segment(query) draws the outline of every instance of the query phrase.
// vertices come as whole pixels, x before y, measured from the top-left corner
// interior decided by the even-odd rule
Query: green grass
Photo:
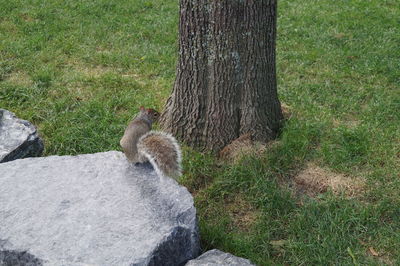
[[[279,2],[277,57],[279,94],[281,101],[289,105],[292,113],[277,142],[260,158],[247,157],[235,165],[220,164],[213,156],[185,149],[184,164],[185,174],[181,181],[193,193],[198,211],[203,249],[218,248],[249,259],[260,265],[365,265],[400,264],[400,26],[400,10],[397,0],[283,1]],[[177,50],[178,1],[162,1],[124,0],[113,3],[109,1],[0,1],[0,107],[8,109],[37,125],[45,143],[45,155],[90,153],[119,149],[118,143],[127,122],[142,105],[161,109],[170,93],[174,79]],[[295,196],[284,184],[310,162],[336,173],[357,177],[367,183],[365,192],[352,198],[329,192],[313,198]],[[379,256],[372,256],[370,248],[378,252]]]

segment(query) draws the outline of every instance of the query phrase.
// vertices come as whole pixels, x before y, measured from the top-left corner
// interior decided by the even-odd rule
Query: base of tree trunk
[[[241,135],[249,133],[253,140],[266,142],[276,137],[283,117],[277,93],[275,61],[276,17],[276,0],[241,1],[237,0],[180,0],[179,48],[179,58],[173,91],[166,104],[164,113],[161,118],[161,125],[163,129],[171,133],[192,147],[214,151],[218,151]]]

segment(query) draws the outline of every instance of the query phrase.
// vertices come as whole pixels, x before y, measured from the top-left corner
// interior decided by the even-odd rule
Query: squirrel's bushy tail
[[[158,175],[162,176],[163,175],[168,176],[174,178],[181,176],[181,152],[180,147],[175,138],[169,134],[163,132],[155,131],[150,131],[144,135],[139,139],[138,144],[139,156],[143,156],[148,159],[155,169]]]

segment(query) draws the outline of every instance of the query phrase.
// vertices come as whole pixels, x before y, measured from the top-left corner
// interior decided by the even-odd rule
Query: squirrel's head
[[[157,122],[159,118],[160,114],[159,112],[154,109],[150,108],[146,109],[145,107],[141,106],[140,109],[141,114],[145,114],[152,122]]]

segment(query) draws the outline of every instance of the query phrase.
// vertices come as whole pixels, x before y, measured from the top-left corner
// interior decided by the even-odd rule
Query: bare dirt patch
[[[305,194],[311,197],[314,197],[318,195],[326,192],[331,191],[335,194],[340,194],[344,193],[347,197],[354,197],[358,195],[364,191],[365,185],[362,179],[332,172],[310,163],[304,170],[300,171],[297,175],[293,177],[293,185],[297,193]]]

